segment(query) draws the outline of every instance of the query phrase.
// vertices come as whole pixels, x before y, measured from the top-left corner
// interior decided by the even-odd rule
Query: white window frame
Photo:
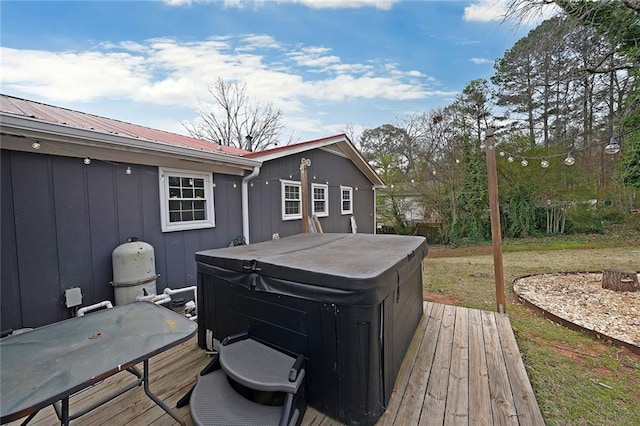
[[[212,173],[159,167],[159,174],[160,209],[161,217],[161,224],[162,232],[168,232],[199,229],[211,228],[215,227],[215,215],[213,185],[213,178]],[[204,179],[205,220],[197,220],[174,222],[170,222],[169,203],[171,200],[169,186],[170,177],[176,177],[192,179]]]
[[[341,184],[340,189],[340,203],[341,213],[342,215],[353,214],[353,188],[348,186],[342,186]],[[345,210],[344,207],[343,191],[348,191],[349,193],[350,209]]]
[[[329,206],[328,185],[326,184],[312,183],[311,187],[312,199],[312,214],[318,217],[325,217],[329,216]],[[323,212],[316,212],[315,207],[316,201],[320,201],[324,202],[325,208]],[[324,198],[321,200],[317,200],[315,197],[315,189],[322,189],[324,193]]]
[[[282,219],[283,221],[292,220],[302,219],[302,187],[301,182],[297,181],[285,180],[281,180],[281,205]],[[300,198],[297,200],[299,206],[299,213],[295,214],[287,214],[285,207],[287,201],[296,201],[296,200],[289,200],[285,199],[285,188],[289,186],[299,187],[299,192]]]

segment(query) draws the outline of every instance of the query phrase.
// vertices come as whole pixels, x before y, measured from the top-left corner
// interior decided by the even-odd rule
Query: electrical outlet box
[[[71,308],[82,304],[82,296],[81,289],[77,287],[66,289],[64,294],[65,300],[65,304],[67,308]]]

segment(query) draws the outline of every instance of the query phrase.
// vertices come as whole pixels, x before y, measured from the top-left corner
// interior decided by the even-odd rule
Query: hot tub
[[[422,261],[427,253],[425,238],[410,236],[357,234],[301,234],[277,240],[196,253],[198,277],[198,343],[204,349],[232,334],[247,330],[254,337],[291,354],[304,354],[307,358],[306,392],[308,404],[325,414],[347,424],[373,424],[383,413],[389,400],[399,368],[422,314]]]

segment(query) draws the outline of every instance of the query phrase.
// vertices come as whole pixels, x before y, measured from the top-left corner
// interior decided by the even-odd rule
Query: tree
[[[490,220],[488,212],[488,198],[486,164],[483,151],[480,147],[482,143],[482,133],[487,127],[492,118],[490,96],[487,81],[483,79],[477,79],[469,82],[448,111],[456,117],[458,132],[458,141],[461,151],[463,181],[462,188],[456,197],[456,218],[451,220],[451,241],[455,242],[465,239],[472,241],[481,241],[487,239],[490,234]]]
[[[197,110],[200,118],[190,123],[182,123],[191,136],[196,138],[251,151],[259,151],[278,144],[280,135],[283,129],[282,118],[282,112],[271,103],[264,103],[250,98],[247,92],[246,84],[235,81],[225,80],[218,77],[214,83],[208,87],[208,92],[213,101],[212,105],[201,101]]]
[[[579,0],[511,0],[510,5],[504,19],[515,18],[521,22],[525,21],[546,5],[555,4],[560,7],[569,20],[577,27],[591,28],[609,41],[609,51],[596,62],[587,67],[585,71],[594,74],[609,74],[620,71],[626,74],[634,84],[629,89],[630,96],[625,100],[626,110],[622,120],[640,116],[640,5],[637,0],[605,0],[601,1]],[[613,57],[621,60],[611,61]]]

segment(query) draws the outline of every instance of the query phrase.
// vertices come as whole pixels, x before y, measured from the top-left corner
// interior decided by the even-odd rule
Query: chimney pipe
[[[252,142],[253,137],[251,135],[247,135],[245,139],[246,139],[246,147],[247,151],[253,151]]]

